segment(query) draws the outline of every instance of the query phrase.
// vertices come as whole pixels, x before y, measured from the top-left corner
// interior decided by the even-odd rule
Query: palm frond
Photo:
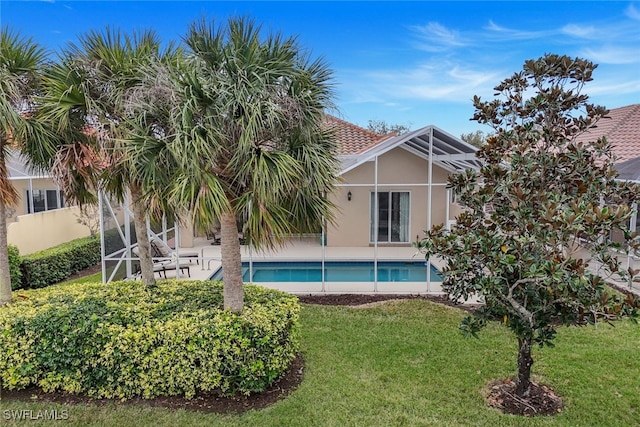
[[[9,179],[5,161],[10,148],[14,149],[23,154],[34,155],[30,162],[37,167],[43,167],[41,154],[49,148],[48,141],[41,134],[36,122],[30,120],[33,114],[35,102],[34,98],[40,87],[41,79],[41,71],[46,55],[44,50],[30,38],[25,38],[12,31],[7,27],[3,27],[0,31],[0,198],[4,204],[14,204],[17,200],[18,194]]]

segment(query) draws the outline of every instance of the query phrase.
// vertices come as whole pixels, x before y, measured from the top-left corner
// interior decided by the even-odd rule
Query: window
[[[456,191],[452,188],[449,188],[450,200],[450,204],[458,204],[458,199]]]
[[[376,192],[371,192],[370,222],[371,226],[370,233],[370,241],[374,243],[377,230],[378,242],[389,243],[400,242],[404,243],[409,242],[409,224],[410,202],[410,192],[377,192],[378,200],[377,206],[378,208],[378,223],[375,224]]]
[[[62,194],[57,190],[33,190],[33,197],[31,200],[31,193],[29,189],[26,191],[27,213],[35,213],[64,207],[64,202]],[[33,212],[31,209],[33,205]]]

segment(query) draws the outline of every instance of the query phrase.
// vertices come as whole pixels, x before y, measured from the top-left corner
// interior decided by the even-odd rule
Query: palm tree
[[[336,145],[332,135],[323,130],[324,111],[332,106],[331,72],[322,60],[312,60],[303,54],[295,39],[272,34],[261,40],[261,28],[247,18],[231,18],[227,25],[219,28],[202,20],[192,24],[184,40],[191,52],[170,78],[176,107],[165,109],[172,114],[160,135],[141,137],[130,157],[149,159],[149,153],[170,153],[163,156],[175,167],[171,182],[157,197],[191,212],[193,222],[201,229],[210,229],[219,222],[220,227],[225,308],[235,312],[242,311],[244,302],[238,223],[238,218],[246,218],[243,232],[255,247],[272,247],[283,243],[287,235],[319,230],[323,218],[332,219],[332,206],[325,196],[337,181]],[[153,176],[161,162],[138,161],[136,173],[140,176]]]
[[[7,241],[6,207],[15,204],[18,198],[18,194],[8,178],[6,162],[11,153],[17,151],[36,169],[47,169],[46,160],[51,152],[53,139],[49,138],[44,128],[38,123],[31,119],[34,111],[34,98],[40,85],[40,76],[41,68],[46,58],[45,51],[29,38],[25,38],[11,31],[7,26],[0,30],[0,306],[11,302],[11,280],[9,272]]]
[[[78,45],[70,44],[62,53],[59,60],[48,72],[45,79],[46,92],[43,103],[44,116],[49,123],[55,123],[57,132],[63,136],[67,142],[57,153],[53,174],[58,178],[67,198],[83,203],[95,201],[95,192],[98,188],[106,190],[108,194],[122,202],[128,192],[131,198],[134,223],[138,244],[143,283],[150,286],[155,284],[151,254],[146,225],[147,208],[142,202],[142,184],[131,176],[128,158],[123,154],[121,142],[129,138],[128,115],[132,111],[128,106],[129,93],[135,89],[145,77],[143,71],[147,65],[170,58],[177,53],[171,46],[163,52],[158,36],[150,31],[127,35],[107,27],[103,32],[92,31],[80,37]]]

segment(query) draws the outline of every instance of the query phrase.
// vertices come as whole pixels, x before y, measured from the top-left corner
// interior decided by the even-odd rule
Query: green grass
[[[302,350],[306,361],[304,382],[289,397],[268,408],[239,415],[205,414],[143,406],[117,405],[100,406],[86,405],[65,407],[48,403],[1,402],[2,410],[11,409],[50,410],[55,408],[68,410],[69,418],[65,425],[140,426],[345,426],[637,426],[640,419],[640,327],[628,321],[617,322],[614,327],[606,326],[561,329],[554,349],[535,350],[534,376],[536,380],[551,386],[565,398],[566,409],[555,417],[524,418],[502,414],[484,405],[481,390],[489,380],[511,376],[515,371],[515,342],[507,328],[494,323],[481,333],[481,340],[465,340],[457,329],[464,312],[424,301],[410,300],[367,309],[340,307],[304,306],[302,313]],[[6,425],[24,425],[19,423],[3,420]],[[51,423],[35,421],[29,425],[43,425]]]
[[[59,285],[61,285],[73,283],[92,283],[101,282],[102,280],[102,272],[98,272],[93,274],[85,276],[75,279],[69,280],[59,283]]]

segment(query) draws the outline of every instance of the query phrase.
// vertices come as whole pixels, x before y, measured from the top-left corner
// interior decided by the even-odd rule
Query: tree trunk
[[[153,269],[153,263],[146,222],[146,212],[142,203],[139,202],[142,195],[141,189],[135,185],[130,185],[131,205],[134,221],[134,227],[136,232],[140,262],[140,269],[143,284],[147,286],[155,286],[156,282]]]
[[[531,367],[533,364],[533,360],[531,355],[532,345],[532,337],[518,338],[519,347],[517,364],[518,366],[518,375],[516,383],[516,395],[520,397],[529,397],[531,390],[531,383],[530,379],[531,373]]]
[[[0,200],[0,306],[10,303],[12,298],[11,282],[10,273],[8,253],[7,228],[6,215],[6,207],[4,202]]]
[[[240,247],[236,219],[234,213],[223,213],[220,218],[221,234],[221,250],[223,281],[224,308],[236,313],[243,311],[244,295],[243,290],[242,269]]]

